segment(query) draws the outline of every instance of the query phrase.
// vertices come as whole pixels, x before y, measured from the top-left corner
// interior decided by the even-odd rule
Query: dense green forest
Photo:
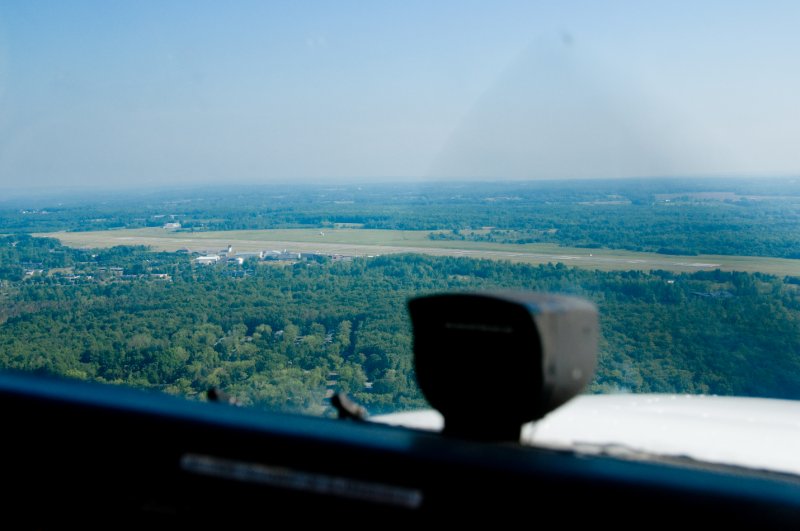
[[[250,406],[323,414],[326,410],[326,393],[341,388],[374,413],[424,405],[415,384],[411,358],[411,335],[405,304],[410,297],[445,290],[474,290],[509,287],[578,295],[593,300],[600,309],[602,335],[598,371],[589,391],[708,393],[800,399],[800,293],[796,278],[714,271],[683,274],[664,272],[600,272],[555,265],[531,266],[475,259],[398,255],[339,262],[301,262],[277,265],[247,261],[243,264],[196,265],[183,253],[154,253],[138,246],[98,250],[79,250],[62,247],[57,241],[20,235],[0,237],[0,367],[152,388],[200,399],[210,387],[218,387]]]
[[[342,223],[366,228],[445,231],[433,237],[513,243],[548,242],[566,246],[601,247],[684,255],[713,254],[800,258],[800,182],[796,179],[630,179],[626,180],[509,182],[505,183],[434,183],[333,186],[288,186],[211,188],[198,190],[141,191],[90,196],[67,194],[0,200],[0,231],[7,233],[51,232],[59,230],[82,231],[121,228],[159,227],[168,222],[181,224],[181,231],[203,231],[305,227],[328,227]]]

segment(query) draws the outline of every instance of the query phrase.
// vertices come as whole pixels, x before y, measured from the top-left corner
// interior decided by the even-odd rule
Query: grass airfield
[[[193,252],[214,253],[233,245],[234,252],[283,251],[366,256],[402,253],[418,253],[441,256],[461,256],[535,264],[560,263],[570,266],[608,271],[613,270],[647,270],[660,269],[678,272],[719,269],[725,271],[763,272],[771,274],[800,276],[800,260],[744,256],[708,255],[682,256],[608,249],[594,249],[563,247],[553,244],[507,244],[452,240],[432,240],[427,236],[433,231],[407,231],[345,228],[329,229],[292,229],[190,232],[173,231],[159,228],[102,231],[41,233],[35,236],[58,238],[64,245],[82,248],[101,248],[122,245],[146,245],[156,250],[173,251],[187,249]]]

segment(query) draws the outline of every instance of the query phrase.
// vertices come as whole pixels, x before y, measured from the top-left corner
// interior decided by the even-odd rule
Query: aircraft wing
[[[651,456],[679,457],[704,462],[789,473],[800,475],[800,402],[787,400],[695,395],[639,394],[618,394],[614,395],[584,395],[577,397],[538,422],[525,425],[522,432],[522,442],[528,445],[570,449],[590,453],[605,453],[621,457],[644,458]],[[370,417],[371,421],[440,432],[444,424],[441,415],[432,409]]]

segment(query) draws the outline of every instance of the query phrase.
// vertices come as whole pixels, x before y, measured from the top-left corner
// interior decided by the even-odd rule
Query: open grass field
[[[38,235],[58,238],[63,244],[74,247],[109,247],[119,245],[145,245],[157,250],[175,251],[181,249],[205,253],[213,253],[232,245],[235,251],[287,250],[295,252],[313,252],[359,256],[371,256],[395,253],[421,253],[435,255],[462,256],[538,264],[552,262],[583,268],[605,270],[642,270],[661,269],[681,272],[714,269],[800,276],[800,260],[743,256],[705,255],[691,256],[677,256],[619,250],[560,247],[554,244],[527,244],[523,245],[428,239],[429,231],[376,230],[343,228],[335,229],[300,229],[198,232],[194,233],[169,231],[161,228],[104,231],[47,233]]]

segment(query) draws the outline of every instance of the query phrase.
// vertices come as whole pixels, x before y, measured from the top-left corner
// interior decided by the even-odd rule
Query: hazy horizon
[[[794,26],[800,6],[789,2],[712,2],[641,6],[634,2],[548,4],[535,2],[359,4],[354,2],[282,4],[242,1],[224,6],[210,2],[115,4],[97,1],[10,3],[0,5],[0,193],[47,193],[57,190],[148,188],[309,182],[318,184],[557,179],[800,175],[800,151],[793,145],[800,134],[800,37]]]

